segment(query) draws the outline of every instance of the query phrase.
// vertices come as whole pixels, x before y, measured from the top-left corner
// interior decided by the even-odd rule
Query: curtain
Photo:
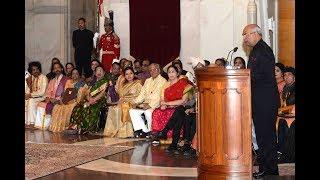
[[[152,62],[158,63],[162,66],[166,65],[170,61],[178,57],[180,52],[180,0],[129,0],[130,16],[130,55],[137,59],[148,58]]]

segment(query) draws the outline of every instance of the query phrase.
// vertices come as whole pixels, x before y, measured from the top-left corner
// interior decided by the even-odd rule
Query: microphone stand
[[[235,52],[234,50],[231,54],[231,57],[230,64],[231,66],[232,56]],[[233,66],[234,66],[234,65],[233,64]]]
[[[231,64],[233,52],[234,54],[238,49],[238,47],[236,47],[230,51],[229,52],[226,60],[228,65],[225,67],[228,69],[233,69],[233,66]],[[230,54],[230,52],[232,52],[231,55],[231,59],[229,62],[228,58]]]
[[[229,61],[228,62],[228,58],[230,54],[234,49],[230,50],[227,56],[226,61],[228,65],[227,66],[231,65]]]

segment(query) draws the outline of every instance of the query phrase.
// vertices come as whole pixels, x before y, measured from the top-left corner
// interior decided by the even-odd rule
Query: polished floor
[[[87,179],[102,180],[110,179],[115,180],[122,180],[126,179],[135,180],[179,180],[212,179],[251,179],[248,177],[231,177],[227,178],[223,177],[212,177],[204,176],[198,179],[197,170],[197,159],[180,156],[169,155],[164,152],[166,146],[160,145],[154,145],[150,142],[143,139],[127,139],[107,138],[97,135],[68,135],[60,133],[52,133],[48,131],[42,131],[38,130],[26,129],[25,134],[25,141],[44,143],[69,143],[98,145],[108,145],[110,146],[123,145],[135,147],[134,149],[119,153],[93,161],[40,178],[40,180],[58,180],[62,179],[73,180],[83,180]],[[290,180],[295,179],[295,176],[271,176],[264,179]]]

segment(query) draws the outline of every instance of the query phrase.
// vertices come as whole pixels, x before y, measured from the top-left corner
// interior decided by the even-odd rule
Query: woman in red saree
[[[162,130],[166,125],[177,107],[187,102],[188,98],[188,93],[187,93],[192,87],[189,83],[188,79],[184,78],[179,78],[179,76],[178,69],[174,66],[169,66],[168,69],[168,74],[169,78],[167,83],[164,86],[161,94],[161,98],[160,107],[154,110],[152,116],[152,130],[153,134],[156,134]],[[168,139],[172,137],[172,130],[170,130],[167,135]]]

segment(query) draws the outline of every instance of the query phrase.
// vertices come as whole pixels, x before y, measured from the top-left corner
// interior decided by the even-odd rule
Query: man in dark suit
[[[91,60],[91,56],[93,49],[93,39],[94,35],[92,31],[86,29],[86,20],[83,18],[79,18],[78,23],[78,27],[80,28],[74,31],[73,32],[72,41],[75,49],[75,53],[74,55],[76,67],[79,71],[80,75],[87,74],[91,67],[90,66]]]
[[[257,154],[260,158],[259,171],[253,174],[256,179],[268,175],[278,175],[276,136],[276,128],[275,124],[280,100],[274,71],[275,67],[275,58],[271,48],[262,40],[262,35],[260,27],[255,24],[250,24],[245,27],[243,31],[243,38],[244,44],[252,48],[249,56],[248,67],[251,71],[251,84],[252,106],[252,115],[255,128],[257,141],[259,149]]]

